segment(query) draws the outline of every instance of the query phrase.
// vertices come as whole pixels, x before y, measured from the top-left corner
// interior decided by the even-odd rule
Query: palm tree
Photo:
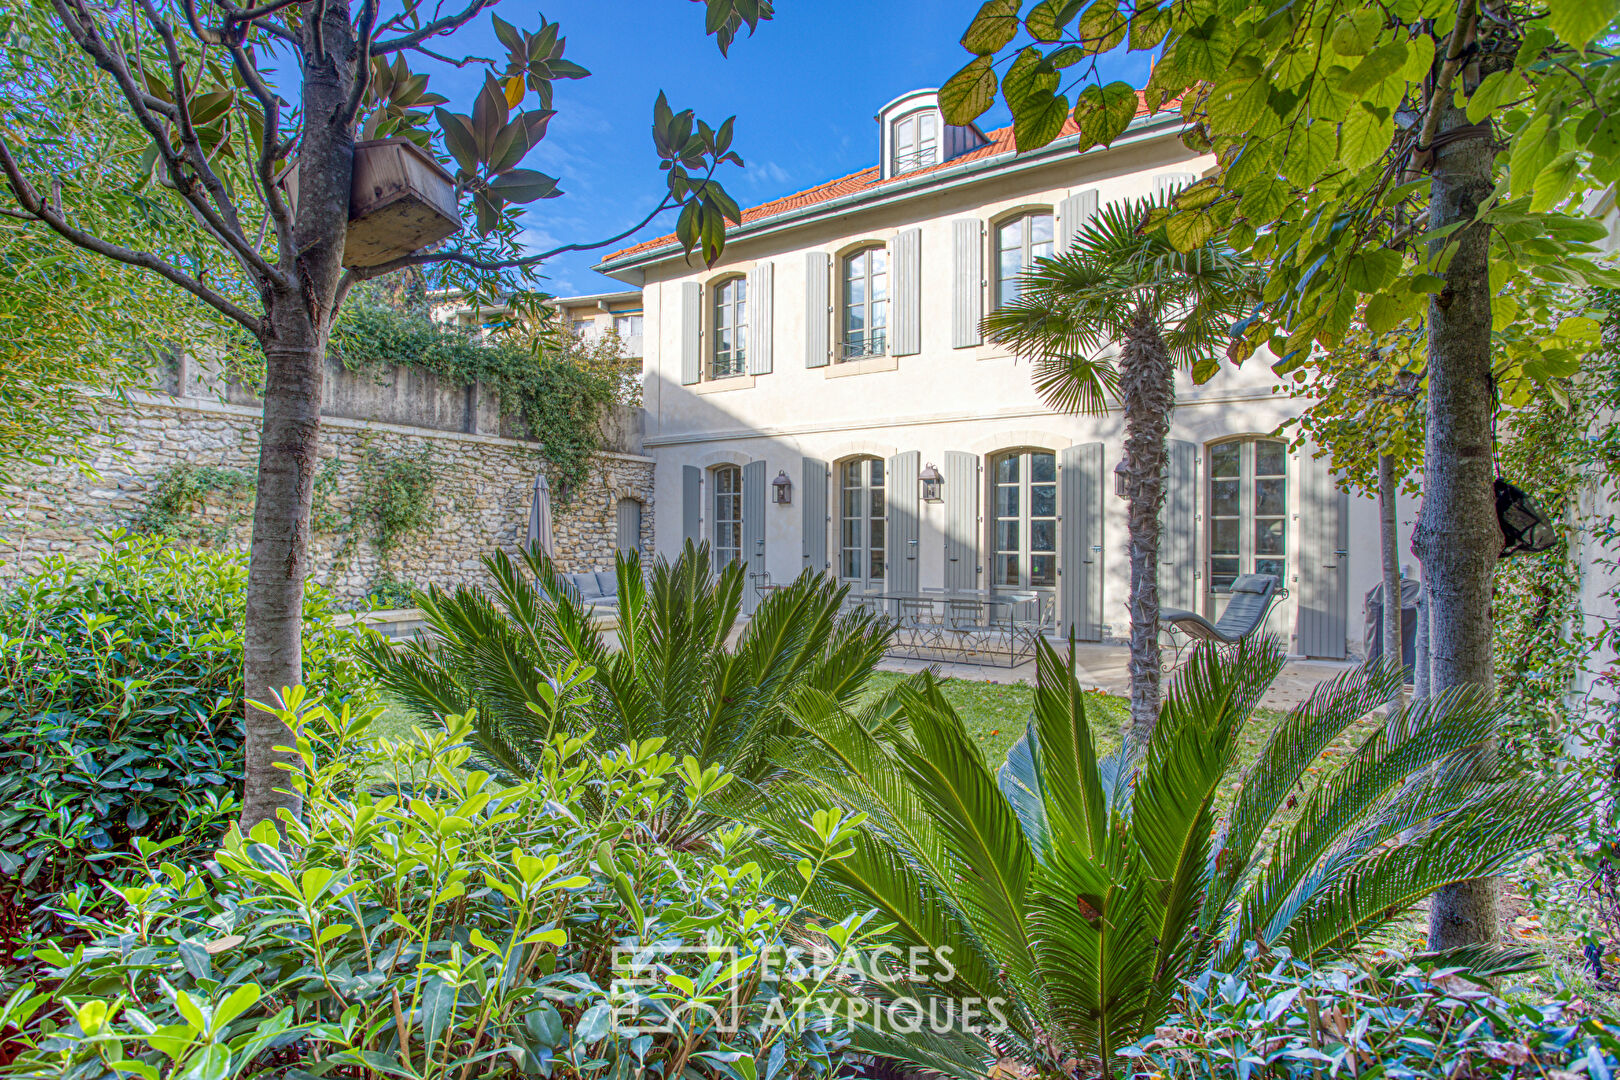
[[[841,807],[870,814],[856,851],[819,880],[810,904],[830,920],[875,908],[901,954],[948,955],[955,972],[924,990],[956,1002],[1000,1000],[1005,1024],[985,1035],[990,1053],[1022,1060],[1047,1076],[1070,1075],[1077,1058],[1113,1070],[1115,1052],[1163,1022],[1180,981],[1211,967],[1230,972],[1254,948],[1263,956],[1284,947],[1313,964],[1386,939],[1398,917],[1444,884],[1494,874],[1581,820],[1584,804],[1572,782],[1548,785],[1514,778],[1477,782],[1477,756],[1502,724],[1502,712],[1483,695],[1464,691],[1401,709],[1342,756],[1338,770],[1318,769],[1323,751],[1372,709],[1395,699],[1401,676],[1391,665],[1353,671],[1322,687],[1274,728],[1255,761],[1230,783],[1255,706],[1283,665],[1282,647],[1268,639],[1226,658],[1206,646],[1177,675],[1152,738],[1102,753],[1074,673],[1045,642],[1039,645],[1036,695],[1027,731],[998,771],[987,763],[959,718],[933,683],[902,692],[897,724],[864,725],[816,694],[801,702],[801,718],[813,740],[780,763],[799,780],[779,783],[759,821],[767,837],[761,859],[792,862],[791,850],[770,848],[820,808]],[[906,1044],[867,1032],[857,1044],[905,1059]],[[900,997],[920,990],[898,980],[885,992]],[[1503,956],[1476,953],[1466,959],[1489,966]]]
[[[1157,720],[1161,701],[1157,570],[1166,463],[1166,443],[1174,401],[1174,369],[1187,368],[1201,382],[1214,373],[1231,327],[1258,297],[1251,263],[1218,239],[1179,252],[1165,234],[1163,201],[1107,204],[1076,232],[1066,253],[1040,260],[1019,279],[1020,296],[983,320],[983,332],[1033,363],[1036,388],[1051,407],[1071,413],[1104,413],[1110,396],[1119,397],[1126,431],[1124,454],[1130,544],[1131,708],[1133,736],[1145,740]],[[1118,365],[1106,355],[1119,343]]]
[[[797,731],[792,707],[807,692],[854,710],[892,634],[887,624],[862,611],[840,612],[847,589],[823,575],[805,574],[763,600],[735,644],[730,644],[741,609],[744,569],[736,562],[713,574],[708,546],[688,543],[674,564],[659,559],[646,581],[637,555],[619,555],[617,646],[610,648],[589,613],[544,555],[495,553],[484,561],[491,580],[487,588],[430,589],[415,598],[436,641],[370,645],[366,655],[383,688],[424,721],[477,709],[475,751],[498,772],[521,778],[537,775],[558,717],[578,735],[594,729],[594,744],[606,747],[661,738],[657,751],[733,774],[743,789],[767,784],[775,772],[769,752]],[[720,819],[687,805],[677,792],[655,828],[670,844],[688,843],[714,827]],[[862,715],[881,716],[888,695],[863,703]],[[559,708],[559,696],[584,698],[570,708]],[[571,671],[590,676],[582,683],[566,676]]]

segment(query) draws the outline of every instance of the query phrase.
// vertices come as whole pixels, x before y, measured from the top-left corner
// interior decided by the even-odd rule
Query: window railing
[[[726,356],[715,357],[711,364],[710,379],[717,379],[728,378],[746,374],[746,361],[744,356],[740,354],[731,354]]]
[[[896,153],[894,158],[893,173],[897,175],[932,166],[938,163],[938,152],[936,147],[930,146],[908,153]]]
[[[839,354],[838,358],[841,362],[886,355],[886,332],[882,330],[874,330],[867,333],[846,338],[839,343]]]

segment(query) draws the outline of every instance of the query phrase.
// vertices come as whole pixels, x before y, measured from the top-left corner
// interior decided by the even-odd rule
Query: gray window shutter
[[[1168,445],[1168,472],[1167,495],[1161,515],[1163,529],[1159,565],[1159,590],[1161,606],[1166,609],[1196,610],[1197,578],[1197,446],[1189,441],[1169,440]]]
[[[1072,193],[1060,202],[1057,217],[1057,246],[1059,252],[1067,251],[1071,246],[1073,235],[1097,213],[1100,198],[1096,189],[1086,189]]]
[[[702,288],[698,283],[686,282],[681,284],[681,322],[680,329],[681,351],[681,379],[683,385],[691,385],[700,382],[701,360]]]
[[[803,459],[800,496],[802,515],[802,550],[805,568],[818,575],[829,570],[827,537],[828,531],[828,491],[829,475],[827,462],[807,457]]]
[[[1348,614],[1348,495],[1339,489],[1327,456],[1313,457],[1315,448],[1309,445],[1299,451],[1299,522],[1296,569],[1293,576],[1296,586],[1298,651],[1306,656],[1336,659],[1345,658]]]
[[[980,345],[982,341],[979,324],[983,314],[984,283],[982,222],[977,218],[959,218],[952,221],[953,253],[952,348],[962,348]]]
[[[1060,616],[1064,633],[1071,631],[1080,641],[1100,641],[1103,635],[1102,620],[1103,557],[1102,538],[1103,443],[1095,442],[1070,446],[1059,453],[1060,521],[1059,584]]]
[[[919,475],[921,467],[920,451],[908,451],[888,458],[885,491],[887,511],[887,564],[886,587],[896,591],[916,591],[920,586],[919,557]]]
[[[829,303],[829,280],[831,272],[830,256],[824,251],[806,252],[805,331],[805,363],[807,368],[818,368],[828,365],[830,358],[829,329],[830,320]]]
[[[757,264],[749,277],[747,296],[750,335],[748,359],[748,373],[752,375],[767,374],[773,370],[773,339],[774,264],[766,261]]]
[[[1154,177],[1154,195],[1157,200],[1163,201],[1180,189],[1192,185],[1197,179],[1196,174],[1189,172],[1162,173]]]
[[[914,355],[921,351],[920,271],[921,228],[902,229],[895,237],[891,260],[894,304],[893,308],[891,352],[894,356]]]
[[[760,587],[766,580],[765,570],[766,461],[754,460],[743,467],[743,558],[747,567],[742,607],[744,614],[751,614],[757,607],[762,594]]]
[[[701,542],[702,498],[702,469],[692,466],[684,466],[682,472],[682,535],[683,543],[689,541],[695,545]]]
[[[947,450],[943,458],[945,527],[944,550],[945,560],[944,587],[951,590],[972,590],[978,588],[979,563],[978,558],[978,511],[980,488],[977,454]]]

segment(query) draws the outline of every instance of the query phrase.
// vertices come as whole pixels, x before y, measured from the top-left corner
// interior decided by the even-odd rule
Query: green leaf
[[[1208,107],[1212,129],[1218,132],[1236,134],[1246,132],[1253,128],[1267,109],[1270,90],[1270,84],[1263,75],[1254,77],[1240,76],[1218,84],[1210,95]]]
[[[490,182],[489,189],[507,201],[517,203],[525,203],[561,195],[557,179],[530,169],[519,168],[502,174]]]
[[[961,39],[961,44],[970,52],[983,56],[992,55],[1006,45],[1016,35],[1019,25],[1017,0],[988,0],[981,7]]]
[[[478,162],[477,143],[472,130],[470,118],[464,115],[451,113],[442,108],[435,108],[434,113],[447,149],[463,172],[470,175],[476,171]]]
[[[1516,73],[1510,70],[1495,71],[1486,76],[1468,100],[1466,108],[1466,117],[1471,124],[1478,124],[1493,112],[1516,85],[1523,85],[1514,81]]]
[[[1572,152],[1561,154],[1539,172],[1535,180],[1530,206],[1531,212],[1542,212],[1550,210],[1562,203],[1570,194],[1580,177],[1580,163],[1577,155]]]
[[[1377,38],[1383,19],[1381,10],[1361,9],[1338,21],[1329,40],[1333,50],[1342,56],[1361,56],[1370,52]]]
[[[1161,4],[1151,7],[1139,8],[1130,25],[1128,47],[1129,51],[1146,51],[1157,47],[1163,40],[1171,28],[1170,8],[1168,4]]]
[[[1005,102],[1015,118],[1026,102],[1037,108],[1044,106],[1045,102],[1056,90],[1061,78],[1055,70],[1048,70],[1039,51],[1032,47],[1026,47],[1018,55],[1002,80],[1002,91]]]
[[[1329,123],[1318,119],[1303,130],[1295,129],[1281,162],[1282,173],[1298,188],[1310,188],[1334,163],[1337,146],[1337,134]]]
[[[1346,169],[1357,171],[1380,160],[1389,148],[1394,136],[1393,118],[1389,113],[1374,109],[1365,102],[1358,102],[1352,108],[1341,129],[1339,160]]]
[[[1139,100],[1134,89],[1128,83],[1114,82],[1101,87],[1090,85],[1083,90],[1074,108],[1074,117],[1081,130],[1080,148],[1084,150],[1093,145],[1109,145],[1124,132],[1135,117],[1139,106]]]
[[[1388,249],[1375,248],[1361,252],[1351,257],[1347,265],[1346,282],[1350,287],[1361,293],[1377,293],[1392,284],[1400,271],[1403,260],[1399,254]]]
[[[1042,0],[1030,10],[1023,23],[1033,39],[1045,43],[1050,43],[1060,41],[1064,34],[1064,25],[1069,5],[1068,0]]]
[[[1082,47],[1089,53],[1094,55],[1110,51],[1123,41],[1129,28],[1127,12],[1120,0],[1095,0],[1079,20],[1078,26]]]
[[[1620,13],[1620,0],[1549,0],[1548,26],[1566,43],[1579,50],[1584,50],[1588,43],[1603,33]]]
[[[1174,60],[1178,76],[1186,80],[1182,86],[1198,80],[1214,81],[1225,75],[1232,50],[1232,36],[1227,19],[1212,14],[1202,23],[1189,26],[1176,40],[1174,47]]]
[[[1208,241],[1218,230],[1218,223],[1210,213],[1203,211],[1173,213],[1165,222],[1165,235],[1177,251],[1186,252]]]
[[[975,58],[949,79],[939,91],[939,102],[945,123],[955,125],[967,125],[989,109],[994,102],[997,86],[992,57],[986,55]]]
[[[1409,51],[1406,42],[1398,40],[1373,49],[1342,81],[1339,88],[1342,92],[1357,96],[1366,95],[1403,70]]]
[[[1515,198],[1529,193],[1533,187],[1536,179],[1546,161],[1556,150],[1557,142],[1548,138],[1552,120],[1550,115],[1542,113],[1533,118],[1514,138],[1509,155],[1510,195]]]
[[[1021,151],[1045,146],[1059,135],[1069,114],[1068,99],[1062,95],[1050,95],[1043,101],[1026,99],[1022,106],[1014,115],[1014,133],[1016,146]]]

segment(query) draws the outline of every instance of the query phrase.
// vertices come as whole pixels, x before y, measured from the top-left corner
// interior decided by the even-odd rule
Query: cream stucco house
[[[685,257],[669,236],[614,253],[597,268],[642,291],[647,451],[656,457],[657,552],[671,557],[687,538],[709,540],[718,559],[745,559],[753,580],[783,582],[806,568],[825,570],[862,587],[1034,590],[1050,608],[1057,631],[1089,642],[1128,634],[1126,526],[1111,474],[1121,456],[1121,418],[1055,414],[1035,394],[1027,367],[981,337],[977,323],[1032,258],[1055,250],[1101,204],[1187,183],[1209,164],[1183,147],[1174,114],[1140,115],[1112,148],[1077,154],[1073,127],[1043,151],[1014,155],[1010,132],[944,125],[933,91],[916,91],[887,104],[878,116],[877,165],[749,210],[713,269]],[[1379,578],[1375,505],[1342,494],[1322,463],[1272,435],[1298,407],[1259,359],[1199,387],[1180,379],[1161,582],[1165,604],[1217,614],[1234,574],[1277,573],[1290,593],[1269,624],[1297,655],[1338,659],[1360,649],[1361,597]],[[775,498],[783,480],[792,486],[786,506]]]

